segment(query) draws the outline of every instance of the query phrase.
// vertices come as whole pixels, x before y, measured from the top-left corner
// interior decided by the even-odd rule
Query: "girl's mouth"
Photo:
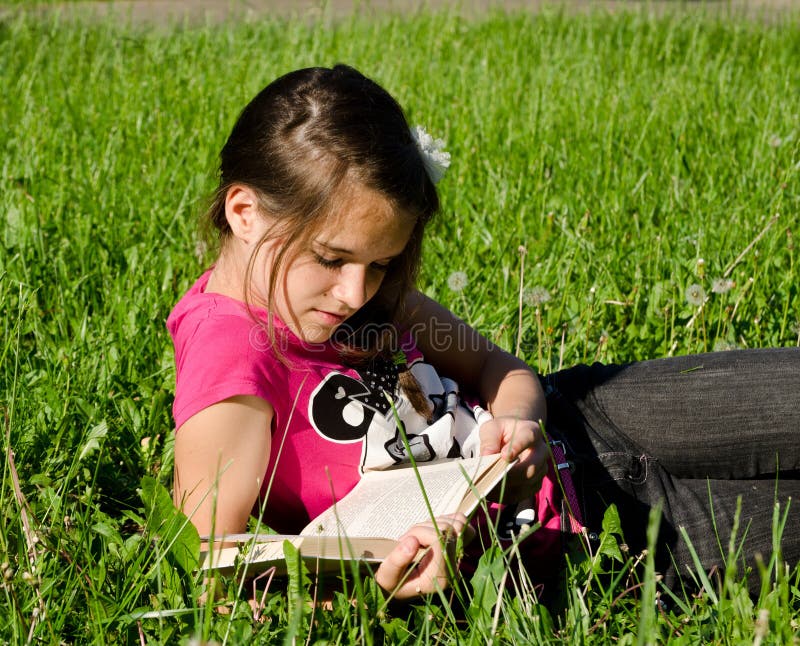
[[[326,325],[338,325],[342,323],[347,317],[347,315],[339,314],[322,310],[315,310],[318,316],[324,321]]]

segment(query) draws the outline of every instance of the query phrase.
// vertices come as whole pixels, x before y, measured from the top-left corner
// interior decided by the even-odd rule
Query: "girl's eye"
[[[317,253],[314,253],[314,260],[323,267],[329,269],[338,269],[344,264],[344,260],[340,258],[328,258]],[[370,264],[370,268],[381,273],[385,273],[390,269],[391,263],[389,262],[375,262]]]
[[[330,269],[334,269],[340,267],[342,263],[342,260],[338,258],[330,259],[315,253],[314,256],[317,263],[323,267]]]

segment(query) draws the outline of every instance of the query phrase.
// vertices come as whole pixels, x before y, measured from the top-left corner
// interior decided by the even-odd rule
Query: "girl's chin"
[[[305,326],[300,330],[295,332],[296,336],[304,342],[307,343],[325,343],[329,341],[338,326],[329,327],[327,326],[309,325],[311,326]]]

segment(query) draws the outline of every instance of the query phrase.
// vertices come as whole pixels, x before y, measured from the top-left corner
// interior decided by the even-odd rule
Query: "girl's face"
[[[328,340],[336,329],[376,294],[391,262],[403,253],[415,225],[414,216],[398,211],[381,194],[363,187],[354,187],[340,201],[336,212],[298,253],[288,261],[277,281],[273,300],[275,313],[302,340],[316,344]],[[263,294],[267,294],[270,260],[280,241],[263,246],[264,265],[259,263],[253,277],[264,276],[255,287]]]

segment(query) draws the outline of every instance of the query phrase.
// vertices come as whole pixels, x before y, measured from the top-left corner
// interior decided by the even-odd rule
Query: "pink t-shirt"
[[[476,405],[468,406],[460,399],[456,382],[440,378],[407,337],[401,343],[406,362],[435,409],[432,423],[419,415],[397,386],[397,370],[392,363],[357,370],[343,365],[338,352],[330,343],[305,344],[276,319],[273,344],[266,324],[268,313],[261,308],[248,308],[241,302],[220,294],[204,292],[210,273],[206,272],[178,303],[166,322],[175,346],[177,375],[173,413],[177,428],[202,409],[236,395],[253,395],[268,401],[274,409],[269,466],[262,493],[267,499],[265,521],[277,531],[295,532],[350,491],[365,470],[384,468],[408,460],[395,420],[395,411],[403,422],[416,460],[475,455],[479,450],[478,425],[489,415]],[[392,395],[394,411],[383,393]],[[274,343],[278,343],[281,359],[275,354]]]
[[[407,337],[400,344],[414,377],[432,404],[432,421],[419,416],[397,386],[396,368],[387,364],[357,370],[343,365],[338,352],[330,343],[305,344],[274,318],[275,336],[283,360],[277,357],[266,324],[268,312],[223,295],[204,292],[211,272],[202,275],[173,309],[166,323],[175,345],[176,385],[173,414],[178,429],[192,416],[207,407],[236,395],[253,395],[268,401],[274,410],[270,458],[258,507],[265,509],[264,521],[277,532],[296,533],[353,488],[365,470],[383,468],[409,459],[396,427],[395,411],[403,422],[414,457],[418,462],[445,457],[470,457],[479,451],[478,427],[489,415],[475,404],[467,405],[459,395],[457,383],[438,376]],[[557,490],[549,478],[537,497],[537,516],[547,530],[558,526]],[[539,532],[539,540],[530,546],[536,555],[560,547],[559,532]],[[393,396],[392,406],[385,398],[384,391]]]

